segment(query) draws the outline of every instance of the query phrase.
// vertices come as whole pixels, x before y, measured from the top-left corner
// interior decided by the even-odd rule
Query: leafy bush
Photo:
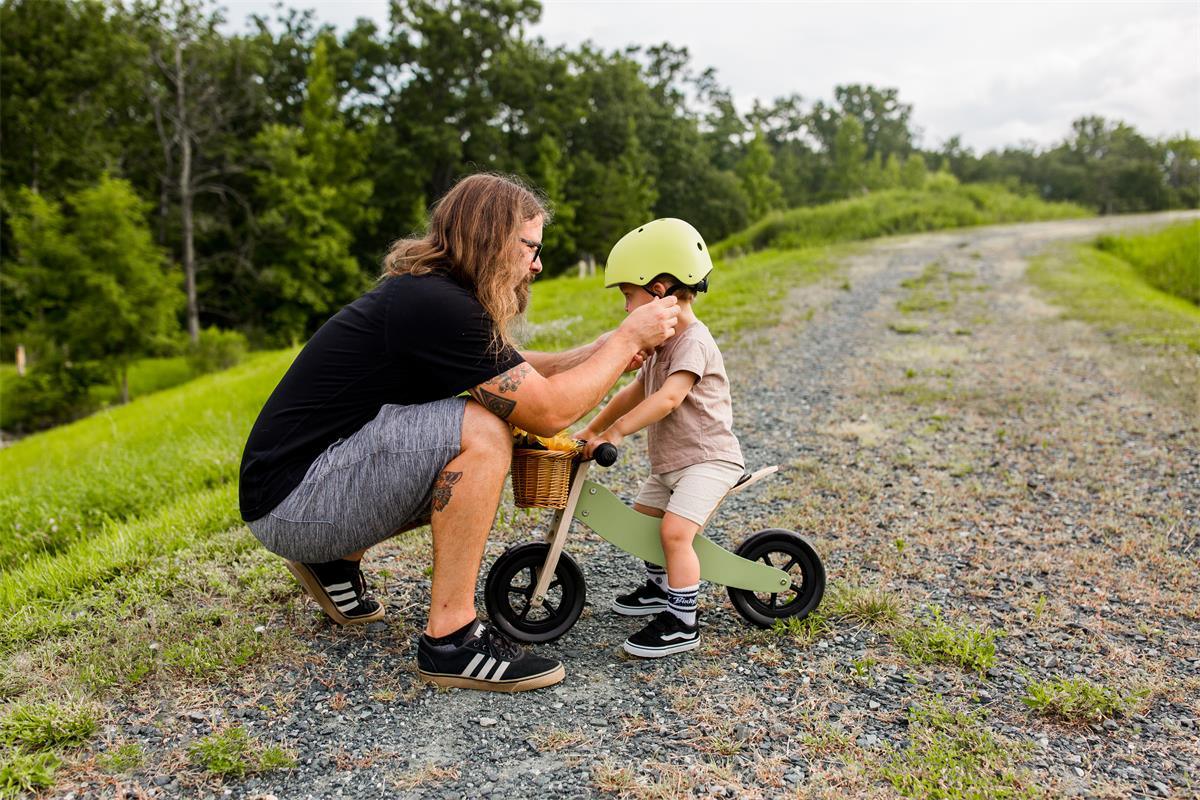
[[[104,378],[96,365],[74,363],[57,358],[49,358],[32,366],[24,377],[17,377],[15,373],[5,376],[2,401],[0,401],[0,428],[20,433],[35,431],[74,420],[91,412],[96,407],[89,395],[89,388]]]
[[[1151,285],[1160,290],[1200,305],[1200,220],[1185,224],[1170,226],[1154,233],[1138,236],[1100,236],[1096,243],[1096,248],[1126,261]]]
[[[1139,693],[1124,695],[1118,691],[1092,682],[1082,677],[1069,678],[1059,678],[1031,683],[1022,702],[1034,712],[1047,716],[1057,717],[1068,722],[1093,722],[1120,716],[1136,704],[1143,694]]]
[[[231,368],[241,362],[247,353],[248,345],[246,337],[240,332],[209,327],[201,331],[198,343],[189,346],[187,357],[188,363],[194,374],[202,374]]]
[[[713,255],[754,251],[770,248],[796,248],[884,236],[987,224],[1090,216],[1091,212],[1080,206],[1067,203],[1048,203],[1037,198],[1017,195],[1000,186],[981,184],[959,185],[952,175],[937,173],[927,178],[923,189],[892,189],[821,206],[799,208],[770,214],[759,222],[713,246]]]

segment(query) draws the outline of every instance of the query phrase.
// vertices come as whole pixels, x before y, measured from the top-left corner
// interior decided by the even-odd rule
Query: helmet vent
[[[640,233],[644,231],[644,228],[639,228],[638,231],[638,233]]]
[[[696,245],[698,250],[702,252],[703,250],[703,246],[701,242],[697,242]]]

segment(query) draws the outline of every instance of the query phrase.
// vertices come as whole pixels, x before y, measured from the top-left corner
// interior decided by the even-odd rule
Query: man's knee
[[[508,423],[498,417],[473,400],[469,400],[466,405],[462,427],[461,446],[462,451],[481,450],[492,453],[506,462],[511,459],[512,441],[511,429]]]

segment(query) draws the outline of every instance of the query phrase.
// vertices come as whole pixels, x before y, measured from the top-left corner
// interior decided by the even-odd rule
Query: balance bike
[[[636,511],[598,483],[585,479],[591,462],[578,457],[572,464],[566,507],[556,511],[546,541],[513,545],[494,562],[485,580],[485,603],[491,621],[512,638],[531,643],[550,642],[568,632],[582,614],[587,589],[579,565],[563,550],[572,521],[579,521],[606,540],[635,557],[657,565],[666,564],[659,536],[660,519]],[[698,533],[693,546],[699,558],[701,579],[726,586],[733,606],[742,617],[759,627],[770,627],[779,619],[806,617],[820,604],[825,588],[825,571],[820,557],[806,538],[790,530],[774,528],[753,533],[732,553]],[[776,465],[745,474],[719,502],[776,472]],[[603,467],[616,462],[617,449],[607,442],[596,449],[595,461]]]

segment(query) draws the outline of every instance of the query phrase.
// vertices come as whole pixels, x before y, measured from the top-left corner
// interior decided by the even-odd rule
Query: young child
[[[588,457],[605,441],[619,446],[624,438],[647,427],[651,472],[633,506],[639,512],[661,518],[661,541],[666,558],[666,570],[646,562],[647,583],[615,599],[612,610],[626,616],[656,615],[644,628],[624,641],[624,650],[640,657],[661,657],[698,647],[697,599],[699,586],[699,562],[691,543],[723,496],[744,475],[744,459],[732,426],[731,396],[722,356],[709,330],[696,316],[691,305],[698,291],[706,291],[712,262],[705,243],[695,228],[680,219],[658,219],[628,233],[612,248],[605,270],[605,288],[618,287],[625,299],[627,313],[659,297],[675,294],[680,310],[676,333],[645,360],[636,379],[617,394],[577,437],[588,441],[584,452]]]

